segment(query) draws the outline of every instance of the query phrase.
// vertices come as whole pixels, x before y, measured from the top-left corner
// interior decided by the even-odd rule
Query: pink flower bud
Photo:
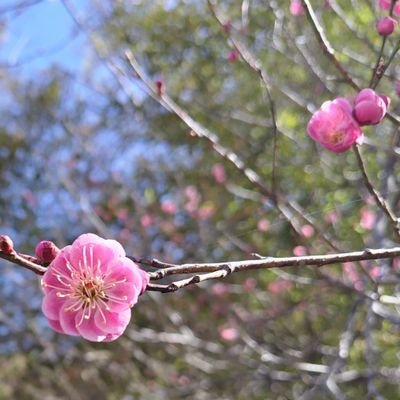
[[[363,135],[359,125],[352,115],[352,107],[348,100],[344,98],[337,98],[337,99],[323,103],[320,109],[314,113],[308,124],[307,129],[310,136],[324,147],[333,152],[339,153],[348,150],[355,142],[362,143]]]
[[[13,242],[9,236],[5,235],[1,235],[0,238],[0,252],[4,253],[9,255],[15,252]]]
[[[378,32],[381,36],[388,36],[392,34],[397,25],[397,21],[393,18],[389,16],[386,16],[378,21],[377,25],[376,23],[376,28]]]
[[[229,52],[227,58],[229,62],[236,62],[238,60],[239,56],[238,52],[235,50],[233,50]]]
[[[35,249],[35,253],[38,259],[47,264],[51,263],[53,261],[60,251],[60,249],[51,241],[42,241],[37,244],[37,245]]]
[[[357,121],[361,126],[366,125],[375,125],[379,123],[384,117],[386,113],[390,101],[387,96],[377,94],[374,90],[368,88],[360,91],[355,100],[354,107],[354,116]]]
[[[301,0],[292,0],[290,6],[289,10],[292,15],[295,16],[299,16],[304,14],[305,10]]]

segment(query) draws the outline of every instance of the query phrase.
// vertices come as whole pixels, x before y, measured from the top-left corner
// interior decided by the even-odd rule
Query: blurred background
[[[321,236],[323,232],[340,251],[354,251],[369,247],[393,247],[392,229],[367,193],[353,152],[333,155],[309,139],[305,129],[310,116],[325,100],[356,94],[325,57],[305,14],[290,12],[290,0],[229,0],[209,2],[200,0],[2,0],[0,7],[0,229],[12,238],[18,251],[31,254],[39,240],[52,240],[62,248],[82,233],[91,232],[122,242],[128,254],[171,262],[212,262],[251,258],[251,253],[276,256],[323,254],[335,251]],[[52,332],[41,312],[40,279],[27,270],[0,260],[0,399],[227,399],[400,399],[399,380],[399,261],[389,260],[328,266],[246,272],[180,290],[176,294],[145,293],[135,307],[128,331],[114,343],[92,343]],[[303,218],[291,216],[297,227],[297,235],[273,203],[228,160],[215,152],[207,140],[196,137],[184,123],[153,100],[124,58],[125,49],[131,50],[152,82],[156,82],[195,119],[217,135],[222,145],[237,154],[269,186],[271,181],[274,140],[271,108],[257,74],[241,59],[230,38],[238,40],[261,64],[268,77],[278,126],[277,187],[291,201],[298,203]],[[383,41],[375,31],[375,21],[385,13],[371,0],[310,1],[327,36],[342,63],[361,87],[367,87]],[[398,126],[387,120],[377,127],[365,127],[366,140],[362,150],[371,178],[399,214],[399,169]],[[399,72],[396,58],[377,89],[392,98],[391,112],[399,113],[395,84]],[[386,59],[398,42],[398,33],[388,39],[383,54]],[[394,304],[373,303],[367,295],[373,293],[393,299]]]

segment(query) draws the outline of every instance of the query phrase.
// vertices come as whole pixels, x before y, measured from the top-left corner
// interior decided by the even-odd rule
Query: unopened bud
[[[0,251],[3,253],[7,254],[11,254],[15,252],[14,249],[14,245],[10,237],[6,235],[1,235],[0,238]]]
[[[37,245],[35,249],[35,253],[38,259],[40,259],[43,263],[48,264],[52,262],[61,250],[51,241],[42,241],[37,244]]]
[[[232,25],[230,21],[228,21],[224,23],[223,22],[222,26],[225,33],[229,33],[231,31]]]
[[[155,82],[156,89],[158,97],[159,96],[161,96],[163,94],[164,90],[164,83],[162,79],[157,79]]]
[[[378,21],[376,28],[380,36],[388,36],[392,34],[397,25],[397,21],[393,18],[389,16],[386,16]]]

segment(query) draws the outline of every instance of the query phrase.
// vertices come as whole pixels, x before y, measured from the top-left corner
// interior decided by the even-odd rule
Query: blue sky
[[[75,70],[81,66],[80,62],[83,58],[85,38],[83,34],[78,32],[73,21],[60,0],[43,0],[39,4],[28,7],[21,11],[2,13],[0,18],[6,20],[6,25],[0,37],[0,65],[16,68],[21,72],[30,74],[36,70],[42,69],[52,64],[57,63],[70,70]],[[0,11],[17,5],[21,0],[1,1]],[[77,10],[83,11],[87,3],[86,0],[72,2]]]

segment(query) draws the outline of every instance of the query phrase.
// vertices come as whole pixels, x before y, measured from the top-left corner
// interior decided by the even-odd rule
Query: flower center
[[[99,279],[90,279],[88,280],[84,280],[80,282],[77,288],[76,293],[84,302],[89,303],[95,303],[99,299],[105,300],[106,296],[104,292],[104,288],[103,281]]]
[[[330,144],[335,145],[339,143],[343,140],[344,134],[345,133],[335,131],[333,132],[331,132],[328,137],[328,140]]]

